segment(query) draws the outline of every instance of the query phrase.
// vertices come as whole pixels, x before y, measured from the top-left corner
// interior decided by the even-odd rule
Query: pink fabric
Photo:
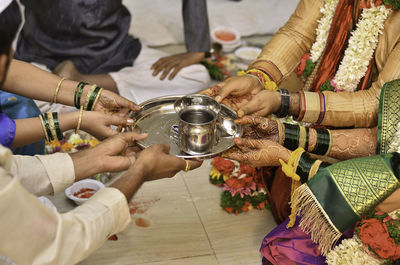
[[[325,257],[321,255],[317,245],[311,240],[310,236],[303,232],[298,226],[299,218],[297,218],[295,225],[289,229],[285,229],[289,219],[287,219],[280,225],[270,232],[264,239],[260,251],[264,258],[263,264],[286,265],[321,265],[325,264]]]

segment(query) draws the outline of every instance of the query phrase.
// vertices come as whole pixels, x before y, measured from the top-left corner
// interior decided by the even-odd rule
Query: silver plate
[[[236,112],[224,105],[222,105],[217,124],[217,141],[211,152],[209,153],[198,155],[191,155],[181,152],[178,145],[178,128],[179,118],[174,109],[174,102],[183,96],[167,96],[149,100],[140,104],[141,110],[132,114],[131,117],[135,122],[131,129],[138,129],[144,133],[148,133],[148,137],[144,140],[138,141],[138,145],[144,148],[146,148],[154,144],[161,144],[166,143],[170,145],[170,154],[184,158],[192,158],[209,159],[230,148],[234,145],[233,138],[242,136],[242,127],[234,123],[234,121],[237,117]]]

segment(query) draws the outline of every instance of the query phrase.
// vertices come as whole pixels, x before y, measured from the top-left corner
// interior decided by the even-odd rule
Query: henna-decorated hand
[[[129,111],[136,111],[140,109],[140,107],[138,106],[133,102],[119,95],[108,90],[102,90],[101,94],[98,101],[94,107],[93,110],[98,111],[109,114],[110,113],[115,113],[121,116],[125,116]]]
[[[279,158],[286,162],[288,161],[291,153],[291,151],[282,146],[275,142],[268,140],[254,139],[250,139],[236,138],[235,141],[237,148],[233,148],[223,153],[222,156],[231,159],[247,163],[255,167],[270,166],[280,166]]]
[[[270,140],[278,143],[279,137],[279,132],[278,127],[279,125],[277,121],[263,117],[243,116],[245,117],[235,120],[235,123],[243,125],[244,132],[242,137],[244,138],[257,139],[261,139]]]

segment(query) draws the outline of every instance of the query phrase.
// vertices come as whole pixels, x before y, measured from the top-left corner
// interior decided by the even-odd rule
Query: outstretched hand
[[[263,88],[261,84],[255,76],[245,75],[240,77],[231,77],[225,81],[221,82],[220,89],[217,96],[215,98],[218,102],[222,102],[223,100],[229,96],[242,96],[248,94],[253,96],[260,92]]]
[[[140,110],[140,106],[137,105],[133,102],[111,91],[103,89],[100,96],[98,101],[94,107],[93,110],[100,112],[107,113],[113,113],[117,114],[121,116],[124,116],[129,113],[127,112]]]
[[[183,159],[169,154],[170,149],[169,145],[165,144],[156,144],[142,151],[138,157],[135,164],[128,172],[132,170],[133,172],[138,166],[141,170],[143,175],[144,181],[148,181],[155,180],[163,178],[169,178],[174,176],[178,172],[186,168],[186,161]],[[187,161],[189,164],[190,170],[197,168],[202,164],[202,161],[188,160]]]
[[[231,108],[236,111],[238,111],[241,107],[246,105],[252,98],[253,95],[251,93],[247,93],[247,94],[237,96],[231,95],[228,96],[219,102]],[[228,78],[228,79],[215,85],[215,86],[208,88],[200,92],[200,94],[203,94],[212,97],[216,97],[220,94],[222,89],[229,80],[231,78]]]
[[[280,93],[276,91],[264,90],[254,96],[249,103],[242,106],[238,111],[238,116],[241,117],[245,115],[262,116],[266,116],[270,114],[274,113],[278,111],[281,103]]]
[[[252,139],[236,138],[235,141],[236,147],[229,150],[223,153],[223,157],[238,161],[247,163],[254,167],[271,166],[280,166],[279,158],[286,162],[288,161],[291,153],[292,152],[275,142],[269,140],[257,139]]]
[[[116,114],[108,114],[100,112],[92,111],[85,111],[82,115],[81,129],[84,131],[89,133],[97,138],[101,140],[114,135],[118,134],[118,131],[114,130],[110,127],[112,125],[121,127],[125,127],[133,124],[133,120],[129,118],[126,118]]]
[[[204,58],[205,54],[204,52],[187,52],[185,53],[177,54],[161,58],[150,67],[153,71],[153,76],[157,76],[161,72],[160,80],[164,80],[169,74],[168,80],[172,80],[181,69],[187,66],[194,64],[200,63],[203,58]]]
[[[75,174],[75,180],[79,180],[101,172],[119,172],[128,169],[136,160],[137,155],[135,145],[134,147],[136,141],[145,139],[148,134],[139,134],[132,132],[125,133],[121,133],[109,138],[92,148],[89,148],[70,155],[74,164]]]

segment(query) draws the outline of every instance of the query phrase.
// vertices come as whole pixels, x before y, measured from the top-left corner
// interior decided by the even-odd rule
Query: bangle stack
[[[80,109],[81,105],[80,106],[81,97],[83,90],[83,88],[88,84],[84,82],[79,82],[75,90],[74,99],[74,104],[77,109]]]
[[[45,138],[48,141],[56,140],[61,140],[63,139],[63,135],[60,129],[58,118],[58,114],[56,112],[50,113],[52,112],[47,112],[47,113],[39,115],[39,118],[41,122],[43,130],[44,130]]]
[[[89,111],[93,109],[99,98],[102,91],[102,88],[101,88],[94,84],[91,87],[87,93],[85,103],[83,107],[84,110],[89,110]],[[84,82],[79,82],[75,90],[74,99],[74,104],[77,109],[81,109],[81,98],[83,91],[84,87],[88,84]]]
[[[249,75],[257,77],[257,78],[261,84],[264,88],[264,89],[274,91],[278,89],[277,84],[273,81],[271,79],[265,72],[258,69],[248,69],[246,72],[242,71],[241,70],[238,74],[238,76]]]
[[[315,148],[312,151],[312,153],[324,156],[330,153],[332,139],[330,130],[324,129],[315,129],[317,134],[317,140]]]
[[[325,101],[325,97],[323,93],[319,92],[318,93],[314,92],[308,92],[300,90],[298,93],[299,97],[299,114],[297,118],[298,121],[302,121],[312,123],[319,124],[323,121],[325,114],[326,110]]]
[[[290,104],[290,94],[288,90],[286,89],[279,89],[278,91],[280,92],[281,100],[281,104],[279,109],[277,113],[275,113],[276,116],[280,118],[282,118],[288,116]]]
[[[290,150],[294,150],[300,147],[307,151],[308,151],[309,147],[309,128],[307,127],[302,126],[283,123],[285,132],[285,136],[283,141],[283,146],[289,149]]]

